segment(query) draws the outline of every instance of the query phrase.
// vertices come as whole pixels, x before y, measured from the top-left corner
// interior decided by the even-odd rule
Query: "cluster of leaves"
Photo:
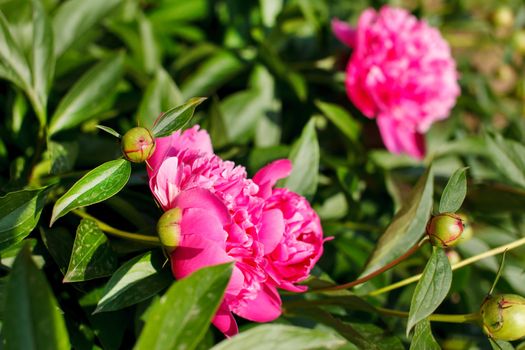
[[[439,307],[439,313],[477,312],[499,267],[494,256],[453,272],[443,251],[425,246],[394,269],[352,290],[284,296],[284,315],[272,325],[241,325],[241,335],[226,341],[209,324],[229,279],[231,265],[208,268],[175,283],[161,250],[114,237],[128,231],[153,236],[160,212],[148,191],[146,169],[121,159],[118,141],[95,127],[101,122],[121,134],[137,124],[150,128],[159,115],[180,106],[195,106],[194,96],[210,96],[197,110],[194,120],[210,131],[215,149],[222,157],[246,166],[250,174],[271,160],[288,156],[295,166],[292,175],[280,184],[308,197],[322,218],[325,234],[335,238],[325,244],[325,255],[308,283],[311,289],[333,286],[376,271],[402,255],[422,238],[432,207],[438,212],[459,210],[468,181],[468,193],[460,210],[473,220],[475,236],[457,248],[464,259],[522,237],[525,226],[525,123],[523,117],[523,56],[515,48],[514,33],[525,25],[525,7],[518,1],[508,2],[515,21],[507,28],[497,28],[491,18],[499,2],[442,1],[404,4],[439,27],[452,45],[461,75],[462,95],[450,119],[434,126],[428,135],[429,156],[425,164],[383,151],[376,127],[346,100],[343,69],[349,52],[337,43],[329,31],[332,16],[355,22],[363,8],[382,5],[381,1],[275,0],[248,1],[164,0],[5,0],[0,2],[0,106],[2,114],[0,137],[0,314],[2,343],[7,348],[90,349],[94,348],[277,349],[402,349],[411,342],[411,348],[483,348],[489,346],[479,326],[432,323],[433,338],[427,317]],[[524,255],[518,250],[509,252],[499,289],[525,295],[523,271]],[[422,272],[419,284],[385,293],[373,293],[395,281]],[[164,118],[154,131],[162,137],[188,123],[188,118]],[[380,313],[383,309],[409,310],[408,321]]]

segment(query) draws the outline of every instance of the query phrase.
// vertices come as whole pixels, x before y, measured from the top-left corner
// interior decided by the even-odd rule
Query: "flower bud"
[[[471,239],[473,235],[474,231],[470,223],[470,221],[468,217],[464,214],[459,212],[458,216],[461,218],[463,226],[463,231],[461,235],[460,242],[461,243],[465,242]]]
[[[180,241],[181,232],[180,231],[180,224],[182,216],[182,212],[180,208],[174,208],[167,211],[162,215],[157,224],[157,232],[160,239],[162,245],[168,254],[169,253],[173,252],[178,245]]]
[[[488,296],[481,306],[481,314],[484,332],[495,340],[513,341],[525,337],[525,298],[514,294],[502,294],[504,295]]]
[[[464,229],[463,223],[461,217],[453,213],[442,213],[431,218],[427,225],[426,230],[432,245],[445,248],[453,246],[459,243],[461,235]]]
[[[141,127],[135,127],[126,132],[122,138],[121,143],[121,149],[123,154],[126,159],[132,162],[138,163],[143,162],[150,158],[153,153],[155,149],[155,141],[149,130],[145,128]]]
[[[525,55],[525,30],[518,30],[520,31],[516,31],[513,35],[512,42],[513,46],[516,51],[517,52],[522,55]]]

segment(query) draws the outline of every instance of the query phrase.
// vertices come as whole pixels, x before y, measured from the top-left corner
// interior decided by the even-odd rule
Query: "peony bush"
[[[520,349],[524,347],[525,293],[523,273],[525,186],[524,52],[521,37],[525,29],[522,2],[425,2],[237,1],[7,0],[0,3],[0,347],[7,349],[424,349]]]

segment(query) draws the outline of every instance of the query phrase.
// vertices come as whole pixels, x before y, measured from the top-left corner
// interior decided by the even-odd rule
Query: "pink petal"
[[[229,309],[229,308],[224,301],[220,306],[212,322],[218,329],[228,337],[234,336],[238,333],[238,329],[237,324],[232,314]]]
[[[259,191],[258,195],[263,198],[268,198],[271,194],[271,190],[272,188],[278,180],[287,177],[290,173],[292,169],[292,163],[287,159],[281,159],[272,162],[259,170],[252,179],[259,187]]]
[[[259,234],[259,241],[263,244],[264,248],[264,254],[267,255],[271,253],[276,247],[280,242],[283,236],[285,227],[282,211],[278,209],[272,209],[263,212],[261,228]]]
[[[179,161],[177,157],[172,157],[165,160],[160,166],[156,175],[150,178],[149,186],[152,192],[165,211],[166,210],[173,208],[173,203],[179,192]]]
[[[168,158],[170,151],[172,148],[172,142],[173,138],[169,135],[168,137],[158,138],[155,141],[155,150],[153,154],[147,162],[147,170],[150,177],[154,175],[158,170],[161,165],[166,158]]]
[[[399,126],[397,121],[390,117],[389,117],[383,115],[378,118],[378,124],[381,135],[387,149],[393,153],[405,153],[417,159],[423,159],[425,154],[425,148],[423,136],[415,131],[411,131],[406,127]]]
[[[173,205],[182,209],[189,208],[199,208],[211,211],[220,221],[223,226],[229,223],[231,218],[227,208],[223,202],[216,196],[208,190],[200,188],[195,188],[181,192],[175,199]]]
[[[232,257],[228,256],[224,249],[216,242],[200,236],[194,235],[182,235],[179,247],[177,247],[171,255],[171,265],[173,274],[178,279],[182,278],[201,268],[221,264],[235,260]]]
[[[181,222],[181,234],[186,235],[194,234],[203,236],[220,244],[225,250],[225,245],[227,237],[227,233],[223,228],[222,224],[218,217],[212,214],[215,213],[211,210],[199,208],[189,208],[184,210]]]
[[[351,48],[355,48],[356,42],[356,29],[352,27],[346,23],[334,17],[331,22],[332,30],[337,39],[342,43]]]
[[[240,307],[233,311],[240,316],[249,320],[257,322],[269,322],[274,320],[281,315],[281,305],[282,303],[279,295],[275,287],[264,284],[261,290],[255,299],[251,300],[245,300],[241,307]]]

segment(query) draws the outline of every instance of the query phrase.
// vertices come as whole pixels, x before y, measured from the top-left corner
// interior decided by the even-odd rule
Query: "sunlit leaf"
[[[203,97],[196,97],[190,99],[182,105],[173,108],[161,115],[153,126],[152,131],[155,137],[163,137],[171,135],[172,133],[181,129],[191,120],[197,106],[207,99]]]
[[[131,170],[131,166],[129,162],[122,159],[107,162],[90,171],[74,184],[63,196],[58,199],[54,205],[50,224],[52,225],[56,220],[74,209],[97,203],[109,198],[120,191],[126,184],[130,176]]]

